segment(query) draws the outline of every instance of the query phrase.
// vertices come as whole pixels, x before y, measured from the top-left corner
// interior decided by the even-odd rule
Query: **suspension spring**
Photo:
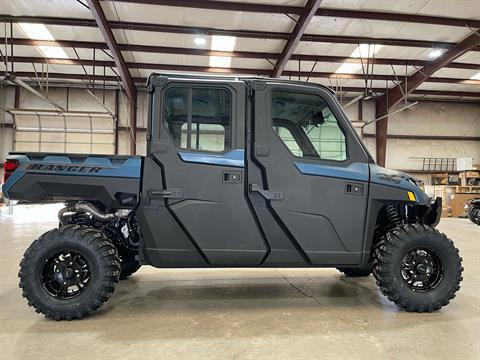
[[[395,206],[391,204],[385,206],[385,213],[388,220],[388,224],[389,228],[393,228],[398,226],[402,224],[402,221]]]

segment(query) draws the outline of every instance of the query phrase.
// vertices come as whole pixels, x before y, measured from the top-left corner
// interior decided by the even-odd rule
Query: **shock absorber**
[[[388,221],[388,226],[389,228],[393,228],[398,226],[402,224],[402,221],[395,206],[393,204],[389,204],[385,206],[385,211],[386,217]]]

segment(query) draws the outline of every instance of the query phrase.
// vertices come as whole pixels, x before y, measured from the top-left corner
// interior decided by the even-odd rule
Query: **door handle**
[[[225,183],[241,183],[242,181],[242,173],[240,172],[224,171],[222,174],[222,182]]]
[[[257,192],[266,199],[269,200],[283,200],[284,198],[284,192],[266,190],[258,184],[249,184],[249,191],[253,192]]]
[[[348,194],[360,196],[362,196],[364,192],[364,185],[359,183],[353,183],[347,182],[345,186],[345,193]]]

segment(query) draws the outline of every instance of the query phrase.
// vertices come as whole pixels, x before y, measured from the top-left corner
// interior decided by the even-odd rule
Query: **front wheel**
[[[431,312],[447,305],[459,289],[463,270],[461,257],[458,250],[447,236],[428,226],[414,225],[403,225],[386,233],[375,247],[373,273],[382,292],[391,301],[395,303],[402,309],[412,312]]]
[[[112,243],[104,237],[103,233],[90,227],[74,225],[67,225],[58,229],[54,229],[40,236],[26,251],[20,265],[19,277],[22,294],[27,300],[28,304],[47,317],[57,320],[69,320],[82,318],[94,312],[108,300],[112,294],[120,273],[117,251]]]

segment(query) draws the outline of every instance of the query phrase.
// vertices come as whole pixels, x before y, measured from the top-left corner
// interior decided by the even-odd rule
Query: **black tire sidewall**
[[[468,217],[471,222],[475,224],[479,224],[480,226],[480,216],[479,211],[480,213],[480,207],[475,205],[473,206],[469,206],[468,213]],[[474,212],[475,210],[477,213],[477,218],[475,221]]]
[[[398,249],[389,256],[389,264],[381,264],[387,269],[387,273],[393,282],[392,286],[410,303],[425,305],[436,303],[448,297],[452,291],[457,285],[459,276],[459,259],[455,249],[445,236],[429,228],[427,231],[412,232],[400,234],[400,241],[397,240]],[[412,290],[402,276],[401,271],[401,264],[404,257],[411,251],[416,249],[426,249],[434,253],[439,258],[442,263],[443,269],[443,278],[437,287],[427,292],[420,292]]]
[[[97,309],[109,297],[118,277],[112,276],[110,267],[118,267],[115,260],[114,248],[98,231],[76,226],[66,231],[56,229],[43,235],[30,246],[22,261],[19,275],[21,279],[20,286],[23,290],[23,294],[34,307],[48,317],[63,319],[80,318]],[[59,253],[68,251],[78,252],[87,262],[90,274],[86,285],[77,296],[69,299],[60,299],[53,296],[43,287],[41,278],[42,270],[46,260]],[[105,247],[102,252],[98,249],[108,243],[112,249],[106,259]]]

